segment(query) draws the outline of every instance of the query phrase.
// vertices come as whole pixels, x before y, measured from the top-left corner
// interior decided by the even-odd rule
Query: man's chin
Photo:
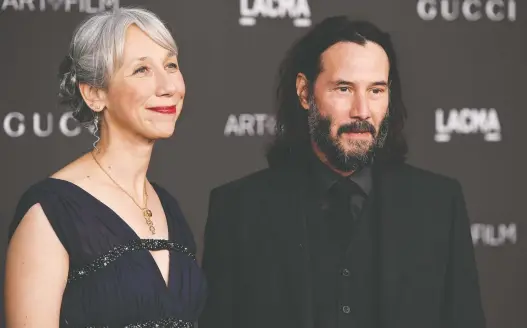
[[[341,147],[341,152],[339,161],[342,168],[356,169],[365,165],[369,164],[373,155],[373,150],[371,146],[369,147],[354,147],[351,149],[347,149],[344,151]]]
[[[358,158],[362,157],[367,156],[372,148],[372,144],[370,143],[366,143],[358,145],[355,143],[356,144],[348,145],[341,145],[340,149],[341,149],[342,154],[349,158]]]

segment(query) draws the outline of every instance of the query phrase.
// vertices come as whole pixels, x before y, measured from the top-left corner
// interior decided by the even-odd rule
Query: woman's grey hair
[[[178,53],[176,44],[170,32],[157,15],[145,9],[139,8],[121,8],[110,11],[101,12],[90,17],[79,25],[75,31],[68,52],[60,66],[59,73],[60,88],[59,95],[62,104],[68,105],[73,111],[73,116],[83,125],[90,126],[94,121],[95,114],[89,106],[84,102],[79,89],[79,83],[84,83],[100,89],[106,89],[110,78],[122,63],[126,31],[130,25],[136,25],[156,43],[174,53]]]

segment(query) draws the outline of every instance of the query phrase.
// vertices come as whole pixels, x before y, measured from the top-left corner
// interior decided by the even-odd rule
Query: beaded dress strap
[[[168,318],[164,319],[143,322],[135,324],[129,325],[124,326],[123,328],[193,328],[194,324],[190,322],[173,318]],[[87,328],[111,328],[108,326],[88,326]]]
[[[68,276],[68,283],[81,279],[105,267],[110,263],[116,260],[124,254],[132,251],[145,250],[153,251],[158,250],[165,250],[181,252],[187,255],[195,261],[195,255],[186,247],[178,243],[172,241],[160,239],[138,239],[125,244],[119,245],[115,247],[89,264],[79,268],[70,269],[70,272]]]

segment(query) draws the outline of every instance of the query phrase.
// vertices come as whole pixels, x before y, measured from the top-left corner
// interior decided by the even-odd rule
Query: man
[[[278,91],[277,136],[268,153],[269,168],[215,189],[211,192],[208,222],[206,228],[203,266],[210,286],[209,297],[199,328],[341,328],[345,327],[422,328],[483,328],[485,324],[480,297],[478,278],[468,219],[460,184],[455,180],[413,167],[405,163],[406,145],[402,132],[406,112],[403,104],[394,51],[389,36],[368,22],[354,22],[344,17],[332,17],[317,25],[292,47],[281,67]]]

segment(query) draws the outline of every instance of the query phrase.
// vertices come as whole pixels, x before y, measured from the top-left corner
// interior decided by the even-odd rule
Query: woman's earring
[[[99,115],[101,115],[97,112],[94,113],[93,123],[94,127],[92,132],[94,136],[96,139],[93,144],[93,148],[95,149],[98,154],[100,150],[97,147],[97,143],[99,142],[100,138],[98,134],[99,120]],[[99,110],[98,106],[96,109]]]

